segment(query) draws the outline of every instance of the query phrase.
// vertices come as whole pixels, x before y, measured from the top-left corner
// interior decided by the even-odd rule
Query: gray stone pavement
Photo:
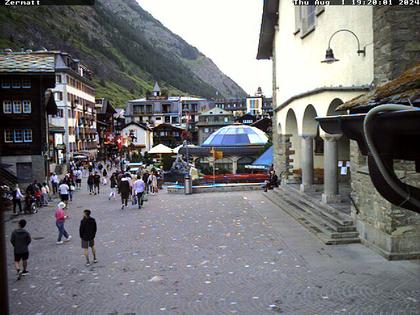
[[[360,244],[337,246],[326,246],[266,199],[261,192],[212,193],[191,195],[169,195],[163,191],[156,196],[151,196],[141,211],[132,206],[121,212],[119,201],[108,200],[104,192],[97,196],[89,196],[83,187],[70,207],[66,228],[74,236],[71,241],[63,245],[55,245],[57,234],[54,219],[54,207],[42,208],[38,214],[27,216],[28,228],[34,239],[30,249],[29,275],[17,282],[13,268],[11,245],[8,253],[9,285],[12,314],[114,314],[277,314],[420,314],[420,261],[390,262]],[[77,229],[84,208],[90,208],[98,223],[97,248],[99,263],[85,267]],[[17,219],[13,218],[6,223],[8,239]]]

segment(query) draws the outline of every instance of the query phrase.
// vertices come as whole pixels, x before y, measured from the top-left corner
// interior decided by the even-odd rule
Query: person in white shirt
[[[78,168],[75,172],[76,183],[76,187],[79,189],[81,188],[82,176],[82,171]]]
[[[70,187],[64,182],[63,182],[59,185],[58,190],[60,197],[61,201],[65,203],[66,205],[67,206],[69,198],[69,193]]]
[[[13,191],[13,210],[13,214],[17,215],[16,214],[16,205],[20,206],[19,207],[19,213],[22,213],[22,208],[21,201],[24,197],[17,183],[16,186],[14,190]]]
[[[47,187],[48,187],[46,183],[43,183],[42,187],[41,188],[41,205],[44,206],[48,206],[48,195],[46,186]]]
[[[134,182],[133,187],[133,195],[135,195],[137,197],[138,207],[140,210],[143,204],[143,194],[145,190],[145,184],[141,176],[142,175],[137,175],[137,180]]]
[[[53,194],[56,194],[58,189],[59,181],[58,177],[55,172],[54,174],[53,172],[53,174],[50,179],[53,190]]]

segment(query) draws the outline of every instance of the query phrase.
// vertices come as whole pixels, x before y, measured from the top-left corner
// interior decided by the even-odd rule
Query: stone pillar
[[[235,156],[233,156],[231,157],[232,163],[232,173],[235,174],[237,173],[237,170],[239,157]]]
[[[309,191],[313,189],[314,164],[313,151],[313,144],[314,136],[310,135],[301,135],[301,160],[302,178],[302,182],[300,186],[300,191],[304,192]]]
[[[337,141],[340,139],[341,135],[334,135],[326,134],[321,136],[324,140],[324,192],[322,195],[322,202],[327,203],[331,203],[340,202],[340,197],[338,194],[338,145]]]

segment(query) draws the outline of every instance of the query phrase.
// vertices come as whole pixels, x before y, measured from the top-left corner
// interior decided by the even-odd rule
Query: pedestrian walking
[[[94,193],[95,195],[100,193],[100,175],[95,170],[94,177]]]
[[[36,205],[39,209],[42,205],[42,190],[41,192],[42,187],[41,186],[41,190],[37,185],[34,191],[34,194]]]
[[[109,195],[109,199],[110,201],[112,196],[113,197],[115,201],[116,196],[117,180],[116,175],[114,172],[111,176],[110,181],[110,188],[111,190]]]
[[[156,174],[156,172],[151,172],[153,173],[149,176],[148,180],[150,184],[152,195],[155,195],[158,191],[158,184]]]
[[[26,220],[22,219],[18,223],[18,228],[13,231],[11,235],[10,241],[14,248],[14,259],[16,271],[18,276],[18,280],[20,280],[22,275],[26,276],[30,273],[27,270],[28,259],[29,255],[29,251],[28,247],[31,242],[31,237],[29,232],[24,229],[26,225]],[[22,273],[20,270],[20,261],[22,261]]]
[[[126,207],[128,203],[128,199],[130,195],[131,191],[130,182],[131,178],[130,174],[128,174],[126,173],[121,179],[119,186],[119,190],[121,197],[122,204],[121,209],[122,210]]]
[[[69,192],[70,188],[68,184],[63,180],[59,186],[58,188],[58,192],[60,196],[60,200],[66,204],[67,205],[69,198]]]
[[[91,211],[87,209],[83,211],[83,218],[81,221],[79,229],[79,233],[81,240],[81,245],[84,250],[84,255],[86,259],[86,266],[90,266],[89,253],[88,248],[90,247],[92,251],[93,257],[93,263],[97,263],[96,252],[94,240],[97,231],[97,227],[95,219],[91,217]]]
[[[72,237],[65,229],[64,223],[65,225],[65,220],[69,218],[68,217],[65,213],[64,209],[66,208],[66,204],[64,202],[60,202],[55,213],[56,223],[57,228],[59,233],[58,236],[56,244],[58,245],[63,244],[62,237],[63,236],[67,239],[64,241],[69,241]]]
[[[22,206],[21,202],[24,197],[24,196],[21,191],[18,184],[16,184],[15,188],[13,191],[12,202],[13,200],[13,214],[16,215],[17,215],[16,210],[16,206],[19,206],[19,214],[22,213]]]
[[[56,193],[57,195],[58,190],[59,182],[58,176],[55,174],[57,173],[53,173],[50,179],[53,191],[54,196]]]
[[[69,187],[69,199],[71,203],[73,200],[73,194],[76,188],[74,181],[72,176],[70,176],[67,182],[67,183]]]
[[[47,183],[44,182],[41,189],[41,202],[42,206],[48,206],[48,202],[49,198],[48,195],[49,189]]]
[[[148,183],[149,173],[146,169],[142,177],[142,178],[145,184],[145,193],[148,194],[149,194],[149,187]]]
[[[77,168],[75,172],[76,188],[81,189],[82,175],[82,170],[81,172],[80,168]]]
[[[87,180],[88,190],[89,188],[89,194],[92,195],[90,194],[94,193],[94,175],[91,173],[90,173]]]
[[[145,184],[141,176],[142,175],[137,175],[137,180],[134,182],[133,187],[133,196],[134,194],[137,198],[138,207],[140,210],[143,205],[143,196],[145,189]]]

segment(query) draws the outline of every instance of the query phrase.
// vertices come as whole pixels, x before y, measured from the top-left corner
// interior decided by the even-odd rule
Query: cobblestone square
[[[7,215],[8,269],[11,313],[20,315],[79,314],[262,314],[420,314],[420,261],[389,261],[360,244],[326,246],[264,197],[262,192],[211,193],[190,195],[168,195],[164,190],[155,196],[150,196],[143,209],[139,210],[133,205],[121,211],[119,199],[108,201],[107,195],[109,187],[105,187],[99,196],[89,196],[85,187],[77,192],[69,210],[70,219],[66,223],[66,228],[74,239],[63,245],[56,245],[57,231],[54,218],[54,207],[42,208],[36,215],[23,216],[28,222],[27,229],[34,238],[30,248],[29,275],[17,282],[13,266],[13,254],[9,239],[18,219]],[[99,262],[86,268],[78,234],[82,210],[90,208],[98,226],[96,241]]]

